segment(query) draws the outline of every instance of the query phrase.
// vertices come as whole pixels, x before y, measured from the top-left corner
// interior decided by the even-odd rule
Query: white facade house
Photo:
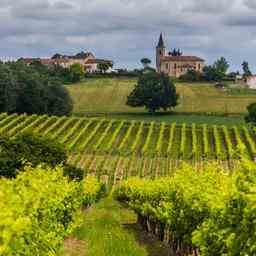
[[[255,76],[251,76],[247,78],[246,83],[250,89],[256,89],[256,74]]]

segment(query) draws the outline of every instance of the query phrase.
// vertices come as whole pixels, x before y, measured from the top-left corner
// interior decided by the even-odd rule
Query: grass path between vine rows
[[[98,203],[83,213],[83,224],[75,233],[73,237],[66,240],[64,252],[60,256],[160,256],[168,256],[168,248],[162,244],[164,243],[159,242],[152,236],[141,230],[140,226],[136,223],[137,219],[136,215],[131,211],[125,208],[115,201],[109,196]]]

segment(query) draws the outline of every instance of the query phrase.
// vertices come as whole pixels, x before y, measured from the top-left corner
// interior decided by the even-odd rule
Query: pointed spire
[[[161,32],[159,39],[159,41],[157,47],[160,48],[165,48],[165,47],[162,34]]]

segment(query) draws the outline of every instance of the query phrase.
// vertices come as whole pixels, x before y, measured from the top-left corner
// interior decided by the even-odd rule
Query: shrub
[[[229,174],[222,170],[220,166],[214,165],[210,165],[203,170],[199,171],[189,166],[184,166],[181,170],[176,171],[173,177],[154,180],[148,180],[136,178],[132,178],[125,181],[115,190],[114,195],[118,200],[127,202],[130,207],[139,215],[139,220],[148,230],[156,231],[159,237],[167,239],[174,251],[180,255],[198,255],[198,253],[203,256],[213,255],[218,256],[225,255],[229,256],[238,255],[255,255],[256,251],[256,241],[254,235],[256,231],[255,194],[256,177],[255,172],[256,167],[255,163],[245,161],[235,172]]]
[[[12,139],[5,137],[0,137],[0,176],[11,178],[16,176],[18,172],[23,170],[24,165],[28,162],[35,166],[39,164],[45,164],[54,167],[60,164],[66,164],[67,156],[64,147],[60,144],[47,138],[38,135],[28,134],[24,134]]]
[[[25,166],[26,173],[20,173],[16,179],[9,180],[5,179],[0,179],[0,254],[2,256],[20,255],[33,256],[44,256],[55,255],[62,246],[64,238],[71,234],[80,223],[80,210],[82,205],[89,205],[96,201],[101,194],[102,186],[96,179],[88,178],[81,182],[70,182],[68,178],[63,176],[63,171],[61,167],[57,167],[53,169],[49,167],[35,167]]]

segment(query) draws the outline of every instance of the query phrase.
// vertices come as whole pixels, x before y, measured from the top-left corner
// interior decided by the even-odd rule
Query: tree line
[[[22,61],[16,61],[18,62],[0,63],[0,112],[36,114],[63,115],[67,115],[72,111],[73,105],[71,98],[67,90],[63,85],[64,80],[66,79],[67,73],[64,69],[58,66],[48,67],[36,62],[28,66]]]

